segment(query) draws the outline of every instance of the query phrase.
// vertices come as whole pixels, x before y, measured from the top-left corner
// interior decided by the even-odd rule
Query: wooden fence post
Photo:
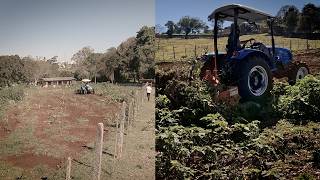
[[[141,90],[141,103],[145,102],[144,101],[143,95],[144,93],[144,87],[145,89],[144,85]]]
[[[136,107],[136,111],[139,111],[139,105],[137,105],[138,103],[138,93],[139,95],[138,90],[136,90],[135,93],[135,101]]]
[[[104,128],[103,123],[98,123],[97,130],[97,135],[95,143],[96,152],[94,165],[93,166],[93,171],[94,175],[93,176],[93,180],[100,180],[101,172],[102,156],[103,142],[103,138]]]
[[[130,116],[131,118],[129,122],[131,122],[129,124],[131,127],[133,120],[134,122],[134,98],[131,98],[131,105]]]
[[[173,44],[173,59],[175,59],[175,46]]]
[[[290,38],[289,44],[290,52],[292,49],[292,43]]]
[[[184,46],[185,52],[185,57],[187,57],[187,53],[186,46]]]
[[[137,110],[137,106],[136,103],[137,105],[136,98],[136,94],[137,94],[135,90],[134,102],[133,105],[134,103],[133,116],[135,120],[135,115]]]
[[[309,46],[308,39],[306,41],[307,50],[309,50]]]
[[[66,176],[66,180],[71,180],[71,157],[68,157],[67,162]]]
[[[132,97],[130,101],[129,100],[128,108],[128,112],[127,125],[128,135],[129,133],[129,128],[132,122],[132,117],[133,103],[133,99]]]
[[[197,57],[197,46],[195,45],[194,49],[195,57]]]
[[[121,158],[122,156],[123,149],[124,135],[124,125],[126,117],[126,103],[124,100],[122,107],[122,116],[120,122],[120,137],[119,148],[118,152],[119,152],[118,158]]]
[[[162,58],[164,62],[164,51],[162,51]]]
[[[115,129],[116,127],[115,134],[116,132],[115,139],[115,144],[114,155],[114,159],[119,158],[117,157],[118,155],[118,141],[119,127],[119,115],[117,115],[116,120],[116,125]]]

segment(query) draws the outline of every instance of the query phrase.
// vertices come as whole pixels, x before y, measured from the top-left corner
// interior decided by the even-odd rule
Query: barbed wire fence
[[[110,175],[115,171],[114,167],[117,162],[118,161],[123,158],[123,155],[126,150],[124,146],[125,138],[125,134],[128,135],[132,127],[133,127],[138,114],[142,107],[141,107],[144,101],[144,88],[143,86],[140,88],[138,88],[133,91],[131,96],[129,96],[122,102],[120,110],[115,116],[115,130],[113,148],[114,152],[109,154],[113,154],[113,162],[108,163],[107,166],[109,166],[111,170]],[[105,153],[103,147],[106,141],[104,138],[104,131],[106,131],[105,127],[103,123],[97,123],[96,137],[94,143],[94,151],[91,153],[94,153],[92,164],[82,164],[92,169],[91,174],[87,176],[90,177],[94,180],[109,179],[106,177],[102,177],[102,167],[103,153]],[[72,169],[76,167],[72,167],[72,162],[80,163],[76,159],[72,159],[72,157],[68,157],[66,162],[65,171],[65,180],[72,180]]]
[[[160,45],[160,42],[157,47],[156,55],[156,59],[159,61],[181,60],[191,58],[197,57],[205,53],[206,52],[213,52],[213,43],[195,44],[194,45],[190,44],[172,44]],[[284,39],[280,40],[276,40],[275,45],[276,43],[276,47],[280,47],[290,49],[291,51],[316,49],[320,48],[320,40],[297,39]],[[220,51],[224,51],[225,49],[226,44],[220,44],[219,43],[218,48]],[[269,42],[261,42],[268,46],[271,46],[271,41],[267,41]]]

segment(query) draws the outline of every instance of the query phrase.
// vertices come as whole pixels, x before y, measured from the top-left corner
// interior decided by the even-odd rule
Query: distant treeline
[[[292,33],[287,35],[287,37],[294,38],[301,38],[313,40],[320,40],[320,33],[301,33],[295,32],[297,33]],[[192,39],[209,39],[213,38],[213,35],[211,34],[191,34],[187,36],[189,37],[187,38]],[[156,37],[159,38],[185,38],[185,35],[181,34],[174,34],[170,36],[166,34],[157,34]],[[228,35],[226,34],[227,33],[221,34],[219,32],[218,37],[225,37]],[[250,34],[254,34],[256,33],[252,33]]]
[[[49,59],[29,56],[27,57],[21,57],[18,55],[6,56],[8,55],[0,56],[0,87],[9,86],[21,83],[37,84],[39,79],[49,77],[74,77],[79,80],[86,78],[96,81],[102,81],[125,82],[142,78],[153,78],[154,76],[155,35],[154,27],[143,26],[137,33],[136,37],[132,37],[121,43],[117,48],[113,47],[108,49],[105,53],[95,53],[93,49],[88,46],[83,48],[73,55],[72,60],[72,64],[65,63],[61,64],[57,61],[57,55]]]
[[[286,5],[281,7],[278,12],[274,19],[274,35],[281,35],[290,37],[309,38],[320,39],[318,34],[320,33],[320,7],[317,6],[311,3],[304,5],[301,11],[294,5]],[[156,27],[156,33],[159,34],[159,37],[180,37],[183,35],[184,38],[192,37],[208,37],[208,35],[213,33],[212,27],[211,27],[200,19],[195,17],[184,16],[176,23],[170,20],[163,26],[159,24]],[[239,26],[241,34],[264,33],[269,32],[268,24],[266,20],[261,22],[256,22],[256,24],[250,24],[246,22],[240,24]],[[224,21],[219,19],[218,23],[218,27],[223,34],[222,36],[229,32],[230,27],[223,27]],[[193,36],[196,34],[201,34],[201,36]]]

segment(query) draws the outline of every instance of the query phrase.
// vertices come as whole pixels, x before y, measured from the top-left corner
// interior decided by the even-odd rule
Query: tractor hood
[[[219,19],[227,21],[233,21],[234,13],[234,9],[239,9],[239,13],[238,17],[240,21],[254,22],[268,19],[273,18],[273,16],[269,14],[253,8],[238,4],[229,4],[231,5],[226,5],[216,9],[208,16],[208,20],[210,21],[214,19],[215,17],[215,15],[219,15]]]
[[[215,57],[215,53],[213,52],[209,52],[207,53],[202,55],[198,60],[200,60],[204,62],[208,61],[210,59]],[[221,56],[227,55],[226,54],[226,52],[218,52],[218,57]]]

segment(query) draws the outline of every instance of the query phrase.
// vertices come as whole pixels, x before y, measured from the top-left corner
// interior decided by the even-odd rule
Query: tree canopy
[[[105,53],[95,53],[93,49],[89,47],[85,47],[83,48],[73,55],[73,60],[75,63],[75,77],[79,79],[86,78],[92,79],[100,81],[109,80],[113,81],[113,79],[118,82],[125,81],[132,79],[136,80],[138,78],[153,78],[154,72],[155,37],[155,28],[151,27],[143,26],[137,33],[136,37],[132,37],[121,43],[117,48],[113,47],[108,49]]]
[[[198,18],[186,16],[185,16],[181,18],[177,24],[181,29],[184,33],[186,39],[190,32],[194,33],[198,33],[205,27],[205,23],[201,20]]]

